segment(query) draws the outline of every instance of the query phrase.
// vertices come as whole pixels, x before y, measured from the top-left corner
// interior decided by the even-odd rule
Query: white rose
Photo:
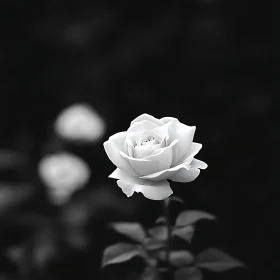
[[[86,163],[80,158],[72,154],[63,152],[58,154],[48,155],[42,158],[38,165],[38,169],[39,175],[44,183],[48,188],[48,193],[53,202],[60,204],[65,202],[71,195],[74,191],[82,187],[86,184],[89,179],[90,175],[90,170]]]
[[[132,121],[130,126],[127,131],[117,133],[109,138],[104,144],[105,150],[109,158],[118,168],[108,177],[118,179],[117,184],[129,198],[135,192],[140,192],[147,198],[155,200],[162,200],[170,196],[173,192],[167,179],[178,182],[191,182],[197,178],[201,169],[207,168],[207,164],[193,157],[202,149],[202,144],[193,142],[193,140],[196,126],[188,126],[180,123],[178,119],[170,117],[166,117],[159,119],[147,114],[143,114]]]
[[[55,130],[58,135],[63,138],[68,140],[77,141],[81,141],[92,142],[97,140],[102,137],[105,131],[105,123],[99,115],[90,105],[86,104],[75,104],[61,112],[57,119],[55,123]]]

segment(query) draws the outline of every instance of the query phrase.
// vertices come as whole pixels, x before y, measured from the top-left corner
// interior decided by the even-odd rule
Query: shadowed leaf
[[[194,256],[189,251],[181,250],[179,251],[174,251],[170,252],[170,263],[174,266],[178,267],[182,267],[190,265],[194,260]]]
[[[196,259],[196,263],[198,267],[217,272],[221,272],[226,271],[233,268],[240,267],[245,267],[245,265],[241,262],[232,257],[226,253],[215,248],[209,248],[198,255]]]
[[[106,248],[103,254],[102,267],[112,264],[120,263],[125,262],[131,259],[136,256],[144,256],[144,254],[140,247],[137,245],[135,245],[127,243],[119,243],[113,245]]]
[[[155,268],[146,268],[142,274],[139,280],[161,280],[160,274],[158,272]]]
[[[169,203],[172,201],[174,201],[184,204],[184,201],[180,198],[176,196],[171,196],[169,199]]]
[[[171,250],[169,257],[170,264],[176,267],[182,267],[187,266],[193,263],[194,261],[194,257],[192,253],[188,251],[184,250],[176,250],[172,251]],[[159,260],[164,261],[166,260],[166,251],[162,250],[158,252],[157,257]]]
[[[166,222],[166,218],[162,216],[160,216],[155,222],[155,224],[165,224]]]
[[[151,250],[149,251],[156,250],[157,250],[165,247],[165,243],[161,240],[151,237],[152,238],[147,238],[144,243],[144,246],[146,250]]]
[[[195,230],[193,225],[191,225],[187,226],[178,228],[175,228],[172,233],[172,236],[178,236],[184,240],[190,243],[191,243],[194,232],[194,230]]]
[[[202,273],[198,268],[192,267],[188,267],[190,268],[182,268],[175,271],[173,280],[202,280],[203,278]]]
[[[206,212],[198,210],[186,210],[188,211],[181,212],[178,216],[176,220],[176,226],[184,226],[193,224],[200,220],[204,219],[213,220],[215,219],[215,216]]]
[[[135,241],[142,243],[146,237],[145,231],[144,230],[141,224],[137,223],[122,222],[112,223],[112,228],[119,233],[120,233],[130,238]]]
[[[148,233],[153,237],[160,240],[167,240],[168,235],[168,231],[167,226],[163,225],[158,225],[160,226],[157,226],[153,228],[149,229]]]

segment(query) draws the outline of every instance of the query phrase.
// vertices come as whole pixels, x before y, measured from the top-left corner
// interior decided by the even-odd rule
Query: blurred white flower
[[[62,111],[58,117],[55,123],[55,132],[61,137],[68,140],[77,141],[81,141],[92,142],[96,141],[102,137],[105,131],[105,123],[101,116],[88,104],[82,104],[76,104],[69,107]]]
[[[68,200],[74,191],[81,188],[86,184],[89,179],[90,175],[90,170],[86,163],[80,158],[70,153],[62,152],[63,153],[48,155],[43,157],[39,163],[38,168],[39,175],[42,180],[48,188],[48,193],[52,201],[57,204],[62,204]]]

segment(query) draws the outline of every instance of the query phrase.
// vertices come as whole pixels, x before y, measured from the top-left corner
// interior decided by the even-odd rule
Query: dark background
[[[276,279],[274,275],[279,265],[279,251],[277,245],[279,237],[278,215],[279,205],[278,158],[279,146],[278,121],[279,47],[276,2],[204,0],[150,3],[136,2],[121,4],[117,1],[35,1],[1,0],[0,5],[1,33],[0,42],[0,149],[0,279],[107,279],[99,269],[101,254],[105,246],[119,240],[107,228],[108,223],[115,220],[139,221],[148,226],[160,214],[160,203],[147,200],[138,194],[127,200],[114,181],[107,178],[114,168],[105,154],[102,144],[112,134],[127,129],[131,120],[142,113],[148,113],[157,117],[172,116],[189,125],[197,125],[195,141],[204,144],[198,158],[208,163],[208,169],[202,172],[198,179],[189,185],[173,184],[174,193],[186,200],[186,205],[172,208],[174,216],[185,207],[201,209],[216,214],[220,220],[216,225],[210,224],[198,230],[199,246],[215,245],[246,263],[250,273],[240,270],[217,276],[213,279]],[[92,178],[84,189],[75,193],[71,201],[63,208],[55,207],[47,201],[45,188],[37,176],[37,163],[44,154],[61,150],[71,151],[81,156],[91,166]],[[82,146],[64,142],[52,134],[53,122],[62,109],[76,102],[88,102],[100,113],[107,125],[106,135],[97,143]],[[15,247],[16,257],[10,258],[8,252]],[[207,280],[214,276],[206,275]]]

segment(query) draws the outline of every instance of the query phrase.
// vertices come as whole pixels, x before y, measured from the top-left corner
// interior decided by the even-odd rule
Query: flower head
[[[55,130],[58,135],[63,138],[68,140],[88,142],[92,142],[96,141],[102,137],[105,131],[105,123],[99,115],[90,105],[86,104],[75,104],[61,112],[57,119],[55,123]]]
[[[147,114],[143,114],[132,121],[130,126],[127,131],[119,132],[112,136],[103,144],[109,159],[118,167],[109,177],[118,179],[117,184],[129,198],[135,192],[141,192],[145,197],[155,200],[162,200],[170,196],[172,192],[170,185],[167,179],[178,182],[191,182],[197,178],[201,169],[207,168],[207,164],[193,157],[203,148],[201,144],[193,142],[193,139],[196,127],[183,124],[176,118],[166,117],[159,119]]]
[[[90,175],[90,170],[85,162],[80,158],[72,154],[63,152],[63,153],[48,155],[42,158],[38,165],[38,169],[39,175],[44,183],[48,188],[48,192],[53,202],[60,204],[66,201],[75,190],[82,188],[86,184],[89,179]]]

